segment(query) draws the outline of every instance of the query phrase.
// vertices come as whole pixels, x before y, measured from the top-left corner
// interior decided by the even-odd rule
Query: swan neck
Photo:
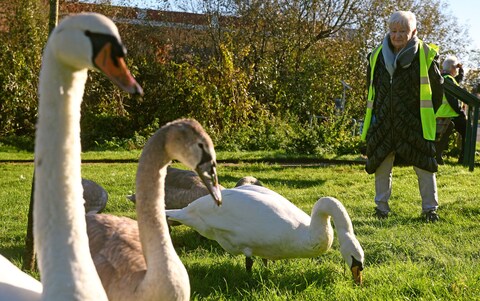
[[[184,281],[188,282],[188,275],[173,246],[169,232],[165,214],[164,184],[168,165],[171,159],[165,152],[165,135],[160,131],[155,134],[146,144],[139,160],[136,183],[136,205],[137,217],[141,243],[146,262],[148,266],[145,278],[142,284],[142,288],[151,290],[153,286],[158,288],[158,283],[163,283],[164,287],[171,287],[157,294],[161,295],[170,294],[180,291],[174,288]],[[189,294],[189,290],[186,294],[188,300]],[[180,277],[171,275],[181,275]]]
[[[353,233],[353,227],[350,219],[346,210],[342,204],[337,200],[330,198],[321,198],[314,206],[312,213],[312,228],[321,228],[320,225],[325,226],[327,223],[330,228],[330,217],[332,217],[334,221],[336,230],[340,243],[348,236]]]
[[[47,46],[42,62],[39,86],[39,110],[35,146],[34,230],[35,247],[38,255],[38,261],[43,289],[43,300],[107,300],[106,296],[92,260],[90,256],[85,256],[89,251],[83,202],[83,190],[81,182],[80,108],[88,70],[72,70],[56,61]]]

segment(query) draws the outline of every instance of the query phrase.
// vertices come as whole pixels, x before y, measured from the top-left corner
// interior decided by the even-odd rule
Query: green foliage
[[[420,35],[430,42],[436,42],[447,52],[461,50],[466,32],[460,29],[443,11],[444,3],[438,0],[419,1],[335,0],[331,1],[255,1],[251,2],[205,1],[199,6],[211,21],[228,10],[232,14],[207,30],[179,29],[169,27],[139,26],[119,23],[118,27],[128,51],[127,65],[146,93],[143,98],[131,97],[116,87],[103,75],[97,72],[89,72],[82,108],[82,144],[84,149],[130,149],[141,148],[148,137],[159,127],[174,119],[187,117],[199,120],[219,148],[229,150],[281,150],[305,154],[357,153],[361,145],[354,130],[353,120],[360,121],[364,116],[366,95],[365,78],[366,56],[370,50],[380,42],[386,31],[386,21],[394,9],[412,9],[417,13]],[[0,97],[0,140],[13,142],[27,149],[32,149],[36,115],[38,74],[42,49],[46,39],[48,9],[37,1],[22,0],[9,8],[8,21],[9,31],[3,32],[0,47],[0,86],[5,88]],[[99,12],[115,16],[121,8],[104,4],[97,6]],[[335,99],[342,98],[345,91],[345,111],[338,116],[334,111]],[[326,120],[310,126],[312,116],[323,116]],[[467,85],[472,87],[475,74],[471,73]],[[351,88],[344,91],[341,81],[346,82]],[[25,137],[20,140],[5,139],[14,136]]]
[[[350,120],[346,120],[345,115],[339,116],[333,115],[329,117],[321,116],[321,119],[312,122],[303,126],[298,127],[296,136],[291,141],[288,152],[293,153],[315,154],[323,157],[334,154],[338,155],[353,154],[360,154],[361,142],[358,133],[358,124]]]
[[[230,127],[228,131],[220,132],[213,138],[216,142],[216,147],[221,150],[249,150],[253,149],[260,150],[273,150],[286,149],[289,141],[295,130],[293,128],[291,123],[274,116],[262,116],[258,115],[250,120],[247,120],[243,123],[233,127]]]
[[[0,86],[3,90],[0,94],[0,137],[12,135],[24,135],[33,136],[35,127],[37,102],[37,85],[41,53],[46,36],[45,14],[42,14],[42,6],[38,1],[28,0],[23,0],[15,2],[1,4],[13,14],[6,15],[5,27],[9,28],[8,32],[0,32],[1,39],[0,48]]]
[[[17,151],[21,150],[33,152],[34,150],[34,137],[30,135],[21,135],[23,136],[15,135],[9,135],[0,138],[0,144],[4,144],[5,145],[14,147]]]
[[[444,151],[444,155],[445,155],[452,157],[457,158],[459,157],[462,150],[461,147],[461,138],[460,134],[456,131],[454,129],[453,134],[452,133],[449,137],[448,146],[446,150]]]

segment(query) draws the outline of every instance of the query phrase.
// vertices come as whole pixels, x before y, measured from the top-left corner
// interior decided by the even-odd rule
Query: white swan
[[[304,257],[315,257],[325,252],[331,247],[333,240],[333,232],[329,217],[333,217],[340,245],[340,250],[344,259],[351,269],[356,283],[361,283],[364,258],[363,250],[355,236],[351,221],[345,208],[339,201],[331,197],[320,198],[315,204],[312,211],[311,217],[279,194],[265,187],[253,185],[246,185],[230,189],[222,190],[223,205],[220,207],[212,206],[210,197],[206,196],[198,199],[183,209],[171,210],[166,210],[167,219],[180,222],[194,229],[202,235],[210,239],[216,240],[225,250],[233,254],[244,254],[248,258],[255,256],[271,260]],[[247,270],[251,270],[251,266],[247,261]]]
[[[34,235],[41,279],[41,283],[21,271],[2,256],[0,260],[0,300],[108,300],[89,254],[81,186],[80,109],[88,68],[99,69],[118,85],[131,93],[141,93],[141,89],[130,74],[123,59],[125,53],[117,29],[111,20],[99,14],[81,14],[65,18],[54,30],[49,38],[43,54],[39,86],[39,110],[35,146],[35,180]]]
[[[42,289],[42,285],[39,281],[22,271],[16,266],[4,257],[0,255],[0,301],[35,301],[40,300]]]
[[[218,206],[222,200],[216,173],[216,157],[212,142],[199,123],[193,120],[182,119],[170,123],[162,127],[149,140],[144,148],[138,164],[136,183],[136,209],[138,222],[128,218],[102,214],[87,214],[87,222],[91,253],[97,269],[110,301],[126,300],[190,300],[190,286],[187,272],[175,251],[169,233],[165,215],[164,190],[167,165],[175,158],[190,168],[196,170],[210,192],[209,202],[214,206]]]

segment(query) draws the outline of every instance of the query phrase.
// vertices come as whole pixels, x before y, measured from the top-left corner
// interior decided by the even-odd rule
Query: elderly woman
[[[392,14],[389,20],[389,32],[385,37],[382,44],[370,53],[367,76],[369,89],[366,113],[362,138],[366,140],[367,148],[366,172],[370,174],[375,173],[375,216],[379,218],[387,218],[390,211],[389,200],[392,190],[392,170],[395,157],[407,165],[412,166],[417,175],[422,201],[422,213],[426,220],[433,222],[437,221],[438,198],[435,173],[438,167],[435,157],[435,112],[441,104],[443,93],[443,81],[438,65],[438,48],[434,45],[426,44],[417,37],[416,18],[411,11],[397,11]]]
[[[436,113],[437,121],[437,126],[442,119],[448,122],[452,120],[456,131],[461,135],[461,149],[458,161],[459,164],[463,163],[463,159],[467,124],[467,119],[466,114],[463,108],[463,103],[452,95],[444,94],[442,104]],[[462,65],[455,56],[451,55],[446,57],[442,65],[442,75],[445,80],[449,80],[457,85],[463,80],[464,72]],[[440,138],[436,145],[436,158],[438,164],[444,164],[442,156],[444,150],[448,147],[449,137],[453,129],[450,125]]]

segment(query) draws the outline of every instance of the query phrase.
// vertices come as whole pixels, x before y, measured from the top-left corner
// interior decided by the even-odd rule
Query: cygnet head
[[[210,137],[196,120],[190,119],[180,119],[168,124],[169,128],[167,135],[167,139],[166,150],[170,157],[180,161],[192,169],[195,170],[209,191],[217,205],[221,205],[221,195],[216,168],[216,155],[213,143]]]

